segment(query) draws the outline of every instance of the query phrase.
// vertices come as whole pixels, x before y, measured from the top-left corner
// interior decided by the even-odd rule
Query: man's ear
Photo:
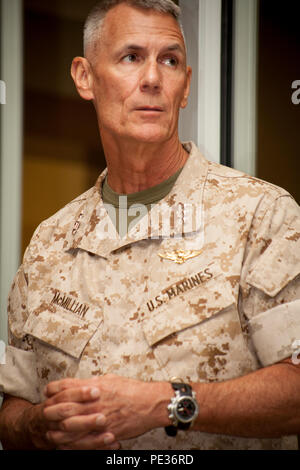
[[[93,80],[91,68],[88,60],[82,57],[75,57],[72,62],[71,69],[71,75],[73,79],[78,92],[81,97],[86,100],[93,100],[94,96],[92,88]]]
[[[181,108],[185,108],[187,106],[189,93],[190,91],[190,87],[192,74],[192,70],[191,67],[187,67],[186,85],[185,86],[183,98],[180,105]]]

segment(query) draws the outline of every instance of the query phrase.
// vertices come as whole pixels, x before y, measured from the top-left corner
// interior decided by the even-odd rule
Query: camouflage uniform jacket
[[[193,382],[218,382],[238,377],[277,362],[294,354],[293,343],[300,338],[300,210],[292,197],[282,189],[237,171],[206,160],[193,143],[186,143],[190,156],[171,192],[131,229],[123,239],[119,237],[101,199],[101,184],[106,174],[106,169],[100,176],[95,186],[69,204],[38,227],[26,252],[13,284],[8,305],[9,339],[5,366],[0,367],[0,390],[36,403],[43,399],[42,390],[49,381],[65,377],[85,378],[108,373],[113,373],[146,381],[167,381],[175,376]],[[252,439],[195,432],[179,432],[176,438],[167,437],[163,429],[156,429],[138,438],[125,441],[122,448],[131,449],[269,449],[296,448],[296,438],[292,436],[280,439]],[[175,208],[184,216],[158,217]]]

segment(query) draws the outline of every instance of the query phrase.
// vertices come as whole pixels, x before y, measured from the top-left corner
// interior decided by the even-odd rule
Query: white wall
[[[22,64],[22,31],[23,27],[22,12],[22,0],[1,0],[1,79],[6,83],[6,104],[0,104],[1,119],[0,138],[1,152],[1,185],[0,200],[1,204],[0,259],[1,263],[0,278],[0,339],[6,341],[7,337],[6,314],[6,308],[7,296],[10,285],[18,267],[20,258],[21,210],[21,188],[22,148],[22,79],[23,75]]]
[[[193,74],[192,89],[188,107],[182,113],[180,121],[180,135],[182,140],[194,140],[208,159],[218,162],[220,161],[220,79],[221,29],[221,0],[180,0],[180,4],[183,14],[183,26],[185,31],[188,53],[188,63],[193,67]]]
[[[183,24],[187,41],[188,55],[188,61],[193,69],[192,89],[188,107],[181,113],[180,126],[180,136],[182,140],[194,140],[208,159],[218,162],[220,161],[220,117],[221,98],[220,94],[221,82],[221,12],[222,4],[221,0],[180,0],[180,4],[183,14]],[[257,40],[257,0],[234,0],[233,37],[233,81],[232,98],[232,159],[234,167],[251,175],[255,175],[256,151],[256,102]]]
[[[235,0],[234,7],[234,48],[233,95],[233,157],[234,167],[246,173],[254,176],[256,172],[256,141],[257,131],[256,127],[257,121],[256,111],[257,91],[257,46],[258,4],[257,0]]]

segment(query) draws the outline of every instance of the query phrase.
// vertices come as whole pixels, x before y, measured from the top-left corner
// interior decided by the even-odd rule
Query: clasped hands
[[[110,374],[90,379],[64,379],[52,382],[47,385],[44,391],[46,398],[42,405],[42,413],[46,431],[46,440],[57,449],[92,450],[116,450],[120,448],[120,440],[132,438],[142,434],[155,427],[153,420],[153,411],[151,407],[151,393],[153,389],[153,384],[118,376]]]

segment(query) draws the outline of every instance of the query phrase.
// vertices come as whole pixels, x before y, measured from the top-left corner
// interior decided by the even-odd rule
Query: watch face
[[[186,397],[182,397],[179,402],[177,406],[176,413],[178,415],[178,419],[182,422],[188,422],[192,421],[195,415],[196,411],[196,405],[194,401],[190,398]]]

